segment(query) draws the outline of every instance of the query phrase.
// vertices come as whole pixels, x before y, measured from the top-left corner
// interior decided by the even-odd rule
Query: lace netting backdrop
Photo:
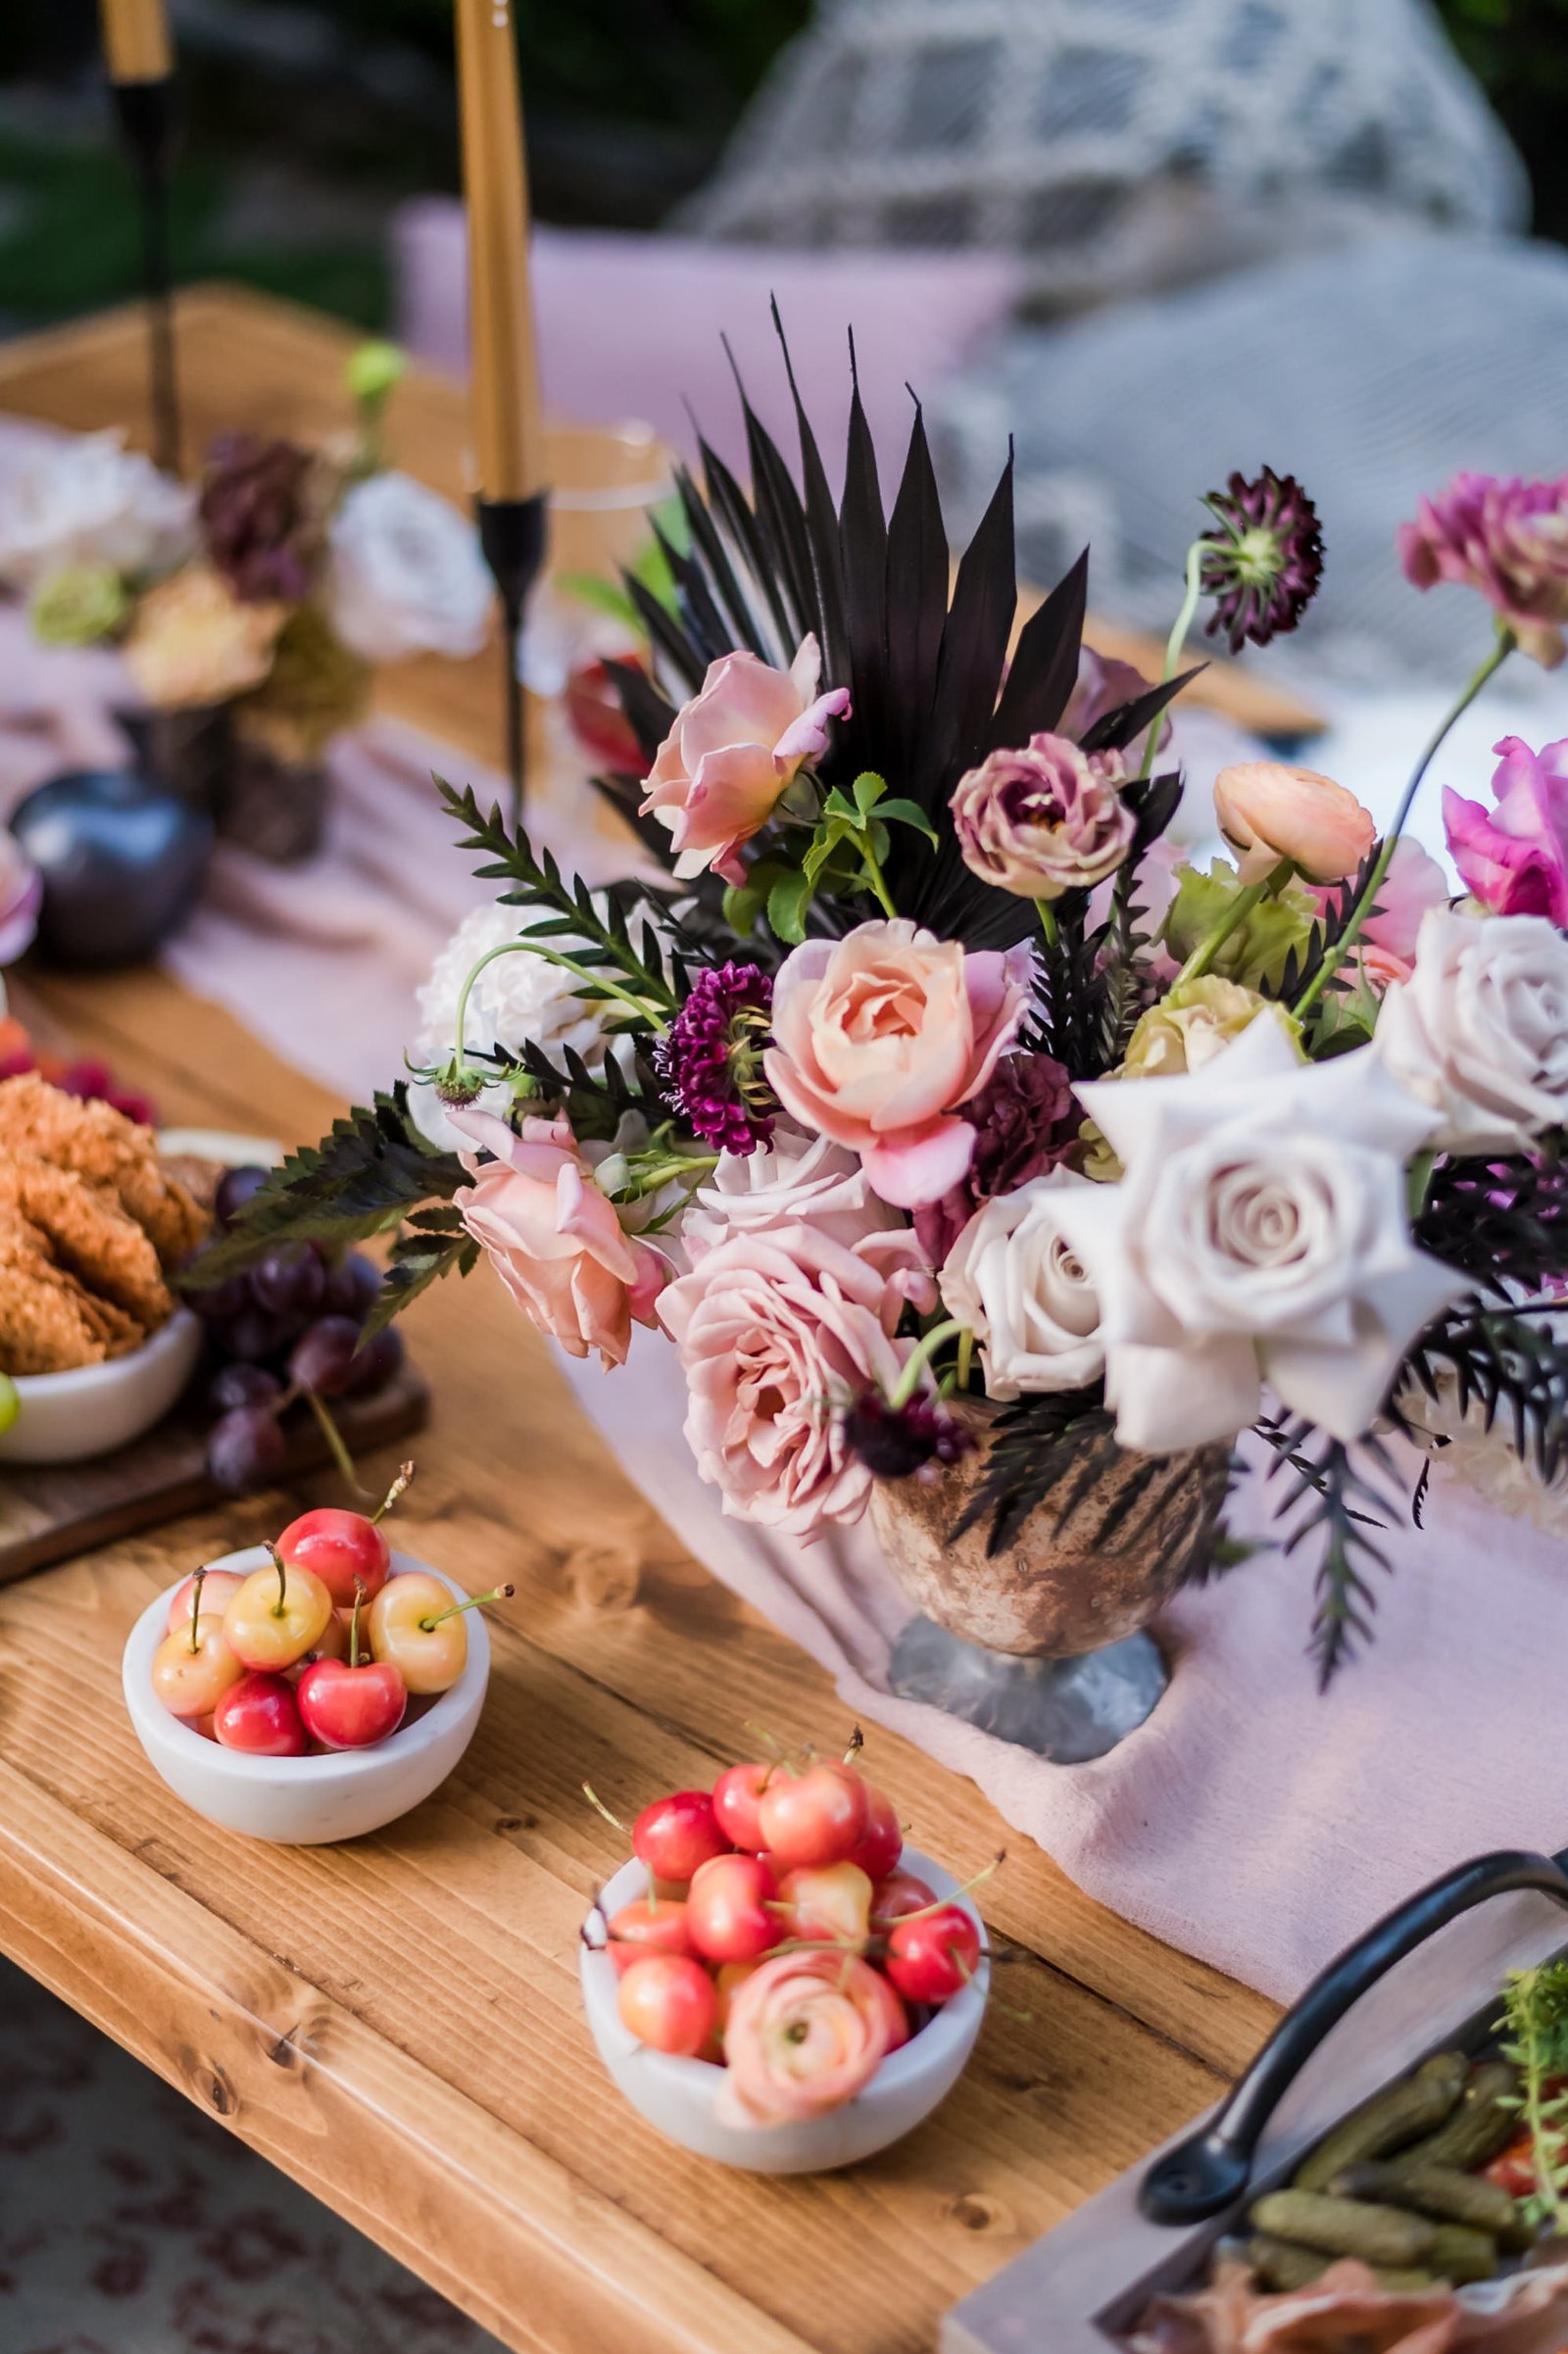
[[[1335,236],[1372,216],[1492,230],[1520,225],[1529,206],[1522,166],[1423,0],[822,0],[816,24],[786,51],[734,134],[717,176],[685,209],[683,225],[711,236],[808,246],[984,246],[1023,254],[1038,297],[1092,300]]]

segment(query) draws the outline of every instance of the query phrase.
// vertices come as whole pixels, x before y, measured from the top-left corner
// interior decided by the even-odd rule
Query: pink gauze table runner
[[[563,1360],[575,1393],[634,1480],[700,1560],[832,1673],[849,1711],[897,1730],[982,1787],[1007,1820],[1044,1846],[1087,1892],[1174,1944],[1283,1999],[1377,1914],[1458,1858],[1494,1846],[1555,1847],[1568,1839],[1563,1690],[1568,1646],[1568,1545],[1492,1510],[1438,1469],[1423,1533],[1396,1527],[1384,1536],[1394,1574],[1378,1580],[1378,1642],[1320,1698],[1305,1651],[1311,1566],[1268,1550],[1215,1585],[1181,1597],[1160,1625],[1173,1661],[1172,1687],[1147,1725],[1100,1762],[1057,1768],[886,1689],[887,1654],[909,1607],[863,1529],[808,1547],[722,1517],[679,1436],[683,1400],[666,1347],[641,1333],[628,1367],[614,1376]],[[165,958],[191,990],[221,1003],[293,1064],[357,1097],[396,1075],[413,1024],[413,993],[439,943],[481,893],[433,800],[431,767],[494,792],[498,780],[410,730],[379,723],[345,740],[333,754],[339,795],[326,856],[305,871],[280,872],[225,849],[203,907]],[[118,682],[102,657],[34,657],[18,614],[0,610],[0,813],[49,769],[116,749],[105,708]],[[1255,1479],[1244,1484],[1233,1516],[1238,1536],[1262,1535],[1267,1521]],[[557,852],[572,852],[559,792],[550,801]]]

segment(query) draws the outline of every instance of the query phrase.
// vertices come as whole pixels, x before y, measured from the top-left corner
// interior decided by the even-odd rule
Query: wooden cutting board
[[[224,1494],[207,1473],[205,1458],[206,1416],[198,1402],[185,1402],[149,1435],[116,1453],[85,1463],[24,1468],[0,1466],[0,1585],[219,1500]],[[407,1363],[386,1390],[368,1399],[336,1401],[333,1416],[356,1461],[423,1426],[430,1394],[422,1376]],[[296,1410],[287,1423],[289,1447],[280,1485],[330,1462],[329,1449],[314,1417]],[[326,1501],[341,1500],[342,1480],[334,1469]]]

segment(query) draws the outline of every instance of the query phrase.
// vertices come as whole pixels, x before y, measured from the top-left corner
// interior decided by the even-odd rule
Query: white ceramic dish
[[[851,2102],[823,2117],[752,2130],[727,2126],[712,2114],[724,2071],[714,2064],[662,2053],[640,2043],[621,2024],[617,2006],[617,1977],[611,1957],[582,1944],[580,1978],[587,2017],[601,2057],[619,2090],[662,2134],[694,2153],[747,2171],[776,2174],[818,2172],[856,2163],[890,2145],[921,2123],[951,2090],[970,2056],[984,2014],[991,1966],[984,1955],[971,1983],[906,2043],[885,2060],[868,2086]],[[633,1858],[605,1886],[600,1907],[607,1917],[647,1891],[647,1870]],[[955,1898],[957,1883],[933,1860],[906,1846],[901,1865],[926,1882],[940,1898]],[[979,1926],[979,1915],[965,1897],[956,1898]]]
[[[152,1692],[151,1660],[166,1633],[172,1585],[141,1614],[126,1643],[122,1657],[122,1686],[133,1728],[151,1763],[165,1782],[193,1809],[226,1829],[280,1843],[315,1844],[343,1840],[382,1828],[418,1805],[449,1776],[469,1744],[482,1709],[490,1668],[490,1639],[480,1611],[467,1613],[468,1651],[463,1676],[419,1719],[369,1749],[295,1758],[268,1758],[221,1747],[170,1714]],[[259,1545],[225,1555],[207,1566],[245,1573],[268,1564],[268,1548]],[[464,1590],[415,1556],[393,1550],[393,1572],[424,1571],[440,1577],[458,1601],[468,1598]]]
[[[201,1326],[189,1310],[180,1308],[137,1350],[103,1363],[51,1374],[19,1377],[14,1381],[21,1411],[0,1438],[0,1463],[34,1465],[84,1461],[111,1452],[144,1435],[173,1406],[191,1378],[202,1345]]]

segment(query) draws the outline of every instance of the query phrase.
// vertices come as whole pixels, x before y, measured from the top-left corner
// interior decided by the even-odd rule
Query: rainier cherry
[[[798,1775],[781,1769],[760,1795],[759,1812],[764,1846],[783,1868],[833,1864],[853,1855],[866,1829],[869,1810],[866,1785],[851,1767],[824,1761]]]
[[[378,1524],[396,1504],[415,1474],[412,1463],[404,1464],[384,1500],[372,1517],[331,1506],[306,1512],[287,1527],[277,1542],[276,1551],[287,1566],[308,1569],[328,1589],[335,1606],[350,1609],[360,1588],[367,1601],[373,1600],[390,1574],[390,1550]]]
[[[294,1686],[282,1676],[247,1673],[221,1695],[214,1712],[213,1731],[219,1743],[248,1753],[272,1756],[293,1756],[306,1754],[308,1741]]]
[[[691,1882],[686,1907],[690,1939],[698,1954],[711,1963],[749,1962],[758,1959],[779,1941],[781,1933],[770,1905],[778,1890],[771,1870],[760,1856],[735,1852],[712,1857],[699,1866]]]
[[[903,1833],[896,1810],[885,1794],[872,1784],[866,1783],[867,1820],[865,1829],[851,1857],[875,1883],[884,1880],[896,1869],[903,1850]]]
[[[197,1587],[200,1580],[201,1611],[221,1617],[228,1601],[245,1580],[240,1572],[202,1569],[183,1581],[170,1602],[168,1625],[171,1634],[188,1631]]]
[[[409,1694],[400,1671],[391,1663],[374,1661],[362,1651],[359,1637],[359,1601],[351,1620],[350,1660],[319,1659],[307,1669],[295,1689],[306,1731],[330,1750],[367,1747],[390,1736],[402,1722]]]
[[[974,1975],[980,1952],[979,1932],[973,1919],[961,1906],[948,1902],[928,1911],[898,1920],[888,1937],[887,1976],[906,2000],[939,2005],[958,1993]]]
[[[683,1790],[653,1801],[638,1816],[631,1832],[633,1851],[658,1881],[676,1885],[689,1883],[702,1863],[729,1851],[729,1843],[717,1821],[711,1796],[705,1790]]]
[[[432,1574],[410,1572],[391,1578],[374,1596],[368,1614],[368,1644],[376,1659],[397,1666],[412,1695],[442,1694],[458,1682],[467,1662],[467,1642],[463,1612],[514,1594],[514,1589],[507,1583],[487,1594],[455,1603],[449,1589]]]
[[[659,2050],[683,2056],[696,2056],[709,2041],[713,2030],[717,2001],[713,1981],[700,1962],[677,1954],[652,1953],[637,1958],[623,1974],[619,1982],[618,2006],[621,2023],[640,2041]]]
[[[608,1922],[609,1951],[617,1975],[623,1975],[633,1961],[653,1950],[692,1957],[693,1950],[685,1901],[653,1897],[635,1899],[618,1910]]]
[[[730,1766],[719,1775],[713,1786],[712,1804],[720,1828],[735,1847],[756,1853],[765,1845],[760,1827],[760,1796],[776,1769],[760,1761]]]
[[[221,1696],[246,1672],[225,1639],[223,1622],[216,1616],[194,1615],[180,1633],[168,1635],[156,1649],[151,1668],[152,1689],[165,1707],[178,1718],[193,1720],[209,1716]]]
[[[786,1874],[778,1889],[781,1900],[789,1909],[783,1917],[790,1937],[813,1941],[828,1940],[858,1946],[868,1936],[873,1885],[865,1872],[848,1860],[834,1865],[799,1868]]]
[[[278,1672],[293,1664],[316,1646],[331,1619],[333,1606],[328,1589],[308,1569],[298,1566],[290,1569],[274,1554],[274,1566],[248,1575],[225,1606],[223,1626],[229,1645],[244,1667],[263,1672]]]

